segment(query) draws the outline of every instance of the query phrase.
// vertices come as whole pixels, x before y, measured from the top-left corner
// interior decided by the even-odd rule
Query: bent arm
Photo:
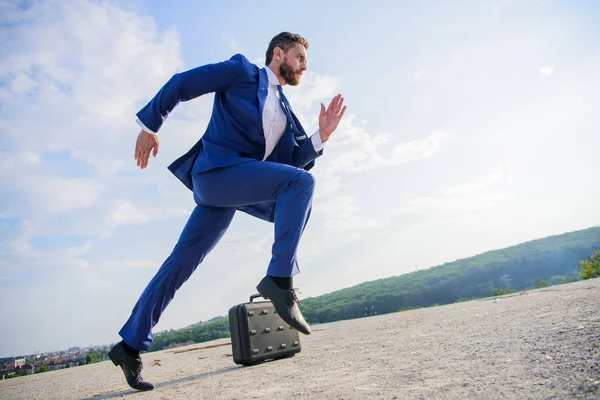
[[[235,56],[227,61],[200,66],[190,70],[173,75],[148,104],[141,109],[136,115],[141,126],[151,133],[157,133],[171,111],[182,101],[187,101],[208,93],[228,90],[235,82],[242,72],[243,64],[239,57]]]

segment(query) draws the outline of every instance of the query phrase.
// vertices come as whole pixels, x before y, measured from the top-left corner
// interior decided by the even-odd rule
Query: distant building
[[[6,364],[13,369],[15,370],[20,368],[21,366],[25,365],[25,359],[23,358],[19,359],[16,359],[8,362],[10,363]]]
[[[61,357],[60,358],[56,358],[47,360],[43,365],[47,366],[50,371],[61,369],[66,367],[67,363],[65,359]]]
[[[13,368],[12,363],[6,365],[0,366],[0,375],[4,375],[9,373],[13,371],[14,370],[14,366]]]

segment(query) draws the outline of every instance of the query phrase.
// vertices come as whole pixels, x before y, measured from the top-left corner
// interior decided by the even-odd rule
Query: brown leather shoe
[[[301,313],[298,304],[298,299],[295,292],[295,289],[282,289],[277,286],[272,278],[267,276],[257,285],[257,290],[264,299],[270,300],[280,317],[291,326],[300,332],[306,335],[311,334],[311,329]]]
[[[146,391],[154,389],[154,385],[142,379],[141,373],[143,366],[141,358],[139,356],[136,358],[132,357],[126,352],[122,342],[118,342],[109,352],[108,355],[115,366],[120,366],[122,369],[128,384],[133,388],[142,391]]]

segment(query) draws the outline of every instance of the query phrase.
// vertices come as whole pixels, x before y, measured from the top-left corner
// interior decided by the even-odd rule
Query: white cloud
[[[27,237],[24,235],[20,235],[12,238],[9,242],[9,247],[14,253],[19,254],[26,255],[30,254],[33,250],[29,242]]]
[[[353,119],[351,116],[346,122],[341,124],[339,136],[336,143],[331,145],[341,147],[340,152],[332,162],[332,166],[335,170],[353,173],[393,166],[425,159],[432,157],[439,149],[442,142],[448,135],[445,131],[434,131],[424,138],[410,141],[402,144],[396,144],[399,140],[391,140],[395,137],[390,134],[371,134],[366,132],[364,128],[352,125]]]
[[[18,260],[23,268],[62,269],[71,267],[82,268],[88,267],[89,264],[85,257],[93,248],[90,242],[77,246],[69,246],[56,250],[42,251],[38,250],[32,246],[27,235],[20,234],[13,237],[9,244],[11,250],[9,254],[11,259]]]
[[[120,200],[114,208],[110,215],[110,219],[114,227],[125,224],[134,224],[148,222],[150,219],[149,215],[145,212],[140,207],[133,205],[130,201],[124,200]]]
[[[356,198],[348,195],[341,195],[334,197],[326,198],[316,203],[311,218],[309,232],[302,244],[303,253],[310,257],[318,257],[331,250],[368,236],[370,232],[374,232],[387,225],[386,221],[379,220],[367,214],[360,206]]]
[[[32,199],[39,209],[46,213],[50,214],[62,212],[69,212],[75,209],[84,208],[88,208],[94,205],[99,197],[103,188],[101,184],[92,179],[77,178],[75,179],[66,179],[58,176],[46,177],[48,178],[41,177],[31,178],[24,189],[27,193],[29,199]]]
[[[435,131],[425,138],[420,140],[416,140],[394,147],[392,153],[392,158],[385,164],[394,165],[430,158],[438,151],[442,141],[447,135],[445,132]]]
[[[507,174],[511,168],[511,161],[505,161],[495,167],[491,173],[460,184],[443,188],[436,195],[410,196],[403,206],[394,212],[395,215],[422,215],[429,221],[433,220],[438,222],[442,219],[452,219],[468,215],[474,216],[479,212],[489,210],[511,200],[510,192],[496,186]]]
[[[10,102],[3,104],[7,116],[15,115],[2,128],[13,151],[69,151],[73,157],[91,165],[100,171],[115,170],[113,163],[122,161],[124,153],[113,151],[134,130],[132,123],[135,111],[165,80],[182,67],[176,33],[170,29],[160,35],[152,22],[107,3],[80,2],[72,3],[47,1],[21,10],[15,5],[2,28],[4,37],[16,38],[4,44],[5,54],[0,72],[0,78],[14,97]],[[30,23],[16,24],[21,19]],[[128,148],[127,160],[132,159]]]
[[[544,76],[549,77],[551,76],[553,72],[553,68],[550,66],[541,66],[537,68]]]
[[[0,201],[0,216],[29,220],[28,233],[59,230],[93,221],[97,232],[106,232],[106,228],[149,220],[142,211],[134,207],[131,199],[148,189],[149,174],[136,171],[136,179],[130,177],[136,168],[132,153],[138,128],[134,123],[135,113],[173,73],[183,69],[177,34],[172,28],[160,33],[152,20],[121,9],[110,3],[46,1],[22,7],[16,3],[4,4],[4,24],[0,27],[3,61],[0,70],[2,116],[0,123],[4,146],[0,158],[0,191],[12,194]],[[54,217],[61,213],[67,215],[57,230]],[[143,205],[157,207],[158,199],[148,199]],[[79,210],[91,210],[94,215],[84,215]],[[182,214],[166,210],[170,216]]]
[[[443,195],[453,196],[468,195],[479,192],[481,190],[491,186],[500,180],[511,168],[511,161],[507,160],[497,165],[491,173],[464,183],[446,188],[442,190]]]
[[[87,243],[81,246],[72,246],[67,248],[65,252],[66,259],[67,258],[78,258],[85,255],[91,250],[92,250],[92,245],[89,243]]]

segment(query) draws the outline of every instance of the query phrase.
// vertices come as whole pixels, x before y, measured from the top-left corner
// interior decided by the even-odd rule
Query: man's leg
[[[132,387],[142,390],[148,390],[154,387],[150,384],[141,379],[141,363],[139,359],[139,350],[149,350],[152,339],[152,329],[158,322],[162,313],[173,298],[176,292],[191,275],[209,252],[213,249],[228,228],[236,209],[197,205],[190,217],[175,247],[170,255],[147,286],[133,309],[132,314],[119,333],[125,343],[120,343],[112,349],[110,355],[113,362],[123,368],[127,381]],[[131,348],[138,350],[138,355],[131,356]]]
[[[306,224],[310,216],[315,182],[313,176],[308,172],[298,168],[278,163],[257,161],[240,164],[198,175],[194,177],[194,195],[197,203],[208,205],[218,205],[222,207],[232,207],[245,206],[270,201],[275,201],[275,238],[272,248],[272,257],[267,271],[269,276],[284,277],[291,277],[299,272],[296,257],[296,250]]]
[[[302,316],[297,306],[297,299],[292,288],[283,287],[277,282],[278,278],[290,278],[299,272],[296,256],[297,248],[305,227],[310,215],[315,184],[314,178],[309,172],[295,167],[271,162],[254,161],[194,176],[194,196],[197,204],[216,205],[224,207],[238,207],[271,201],[275,201],[275,238],[272,248],[272,257],[267,272],[267,277],[261,281],[257,288],[263,297],[270,299],[283,319],[302,333],[309,334],[310,328]]]
[[[213,249],[228,228],[236,209],[211,207],[201,205],[197,205],[189,219],[174,249],[145,289],[134,308],[130,317],[119,333],[127,344],[139,350],[149,350],[152,339],[151,329],[157,324],[162,313],[173,298],[176,292],[191,275],[209,252]]]

